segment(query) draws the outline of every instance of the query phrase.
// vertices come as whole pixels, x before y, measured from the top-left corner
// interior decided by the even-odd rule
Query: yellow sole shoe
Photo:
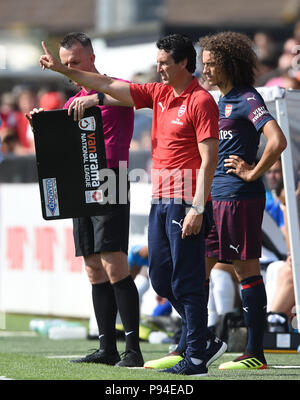
[[[242,357],[237,358],[236,360],[224,363],[219,366],[219,370],[236,370],[263,369],[267,369],[267,364],[259,360],[255,357],[251,356],[247,357],[240,356]]]
[[[144,364],[144,368],[159,369],[165,369],[170,368],[174,366],[182,360],[183,358],[179,353],[173,352],[166,356],[156,360],[152,360],[148,361]]]

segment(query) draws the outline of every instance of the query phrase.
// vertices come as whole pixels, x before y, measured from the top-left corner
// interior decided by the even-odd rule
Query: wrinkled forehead
[[[168,52],[162,49],[159,49],[157,53],[157,62],[165,62],[173,60],[174,61],[173,57],[172,56],[171,52]]]

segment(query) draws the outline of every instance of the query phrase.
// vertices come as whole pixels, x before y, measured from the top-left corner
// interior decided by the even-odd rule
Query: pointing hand
[[[45,43],[46,42],[42,42],[42,46],[45,53],[40,58],[39,62],[42,69],[50,69],[57,72],[64,73],[66,67],[55,57],[52,54],[48,49]]]

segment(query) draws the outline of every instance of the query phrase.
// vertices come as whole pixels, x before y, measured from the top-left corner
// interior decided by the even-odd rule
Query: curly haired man
[[[265,200],[265,190],[261,177],[278,159],[286,146],[286,139],[278,124],[270,114],[260,94],[253,88],[256,64],[256,57],[251,40],[244,34],[233,32],[222,32],[213,35],[202,37],[199,42],[201,50],[203,69],[203,77],[212,86],[217,86],[221,93],[218,104],[219,110],[219,159],[212,186],[214,224],[206,242],[207,276],[218,261],[232,263],[242,288],[242,302],[244,317],[248,332],[248,342],[244,354],[233,361],[221,364],[219,369],[266,369],[267,365],[263,350],[263,340],[266,315],[266,294],[259,263],[262,241],[261,229]],[[261,132],[265,137],[267,142],[260,160],[256,161]]]

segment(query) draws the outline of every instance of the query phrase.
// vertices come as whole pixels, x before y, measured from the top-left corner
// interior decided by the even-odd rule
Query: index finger
[[[72,111],[74,107],[75,100],[73,100],[70,104],[68,108],[68,115],[71,116],[72,112]]]
[[[183,227],[182,232],[181,238],[184,239],[188,236],[187,230],[188,229],[184,228]]]
[[[47,55],[51,55],[51,54],[46,45],[44,41],[41,42],[41,43],[44,50]]]

